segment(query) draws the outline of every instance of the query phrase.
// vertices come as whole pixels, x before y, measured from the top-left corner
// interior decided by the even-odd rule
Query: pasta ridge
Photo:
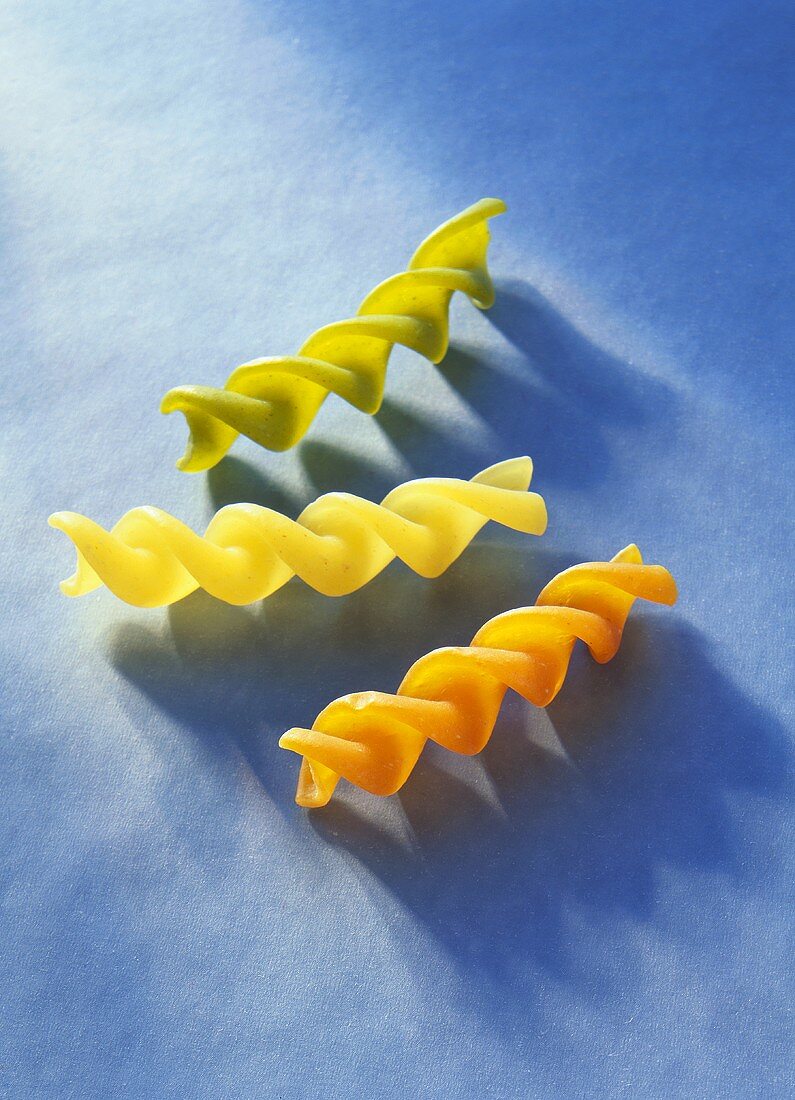
[[[367,584],[396,557],[425,578],[437,577],[448,568],[489,520],[528,534],[543,534],[547,521],[546,505],[541,495],[528,491],[534,469],[530,457],[516,457],[489,467],[468,481],[452,477],[410,480],[389,492],[380,505],[349,493],[327,493],[307,506],[296,521],[257,504],[230,504],[215,514],[202,537],[169,513],[153,507],[135,508],[125,514],[110,531],[77,512],[57,512],[48,521],[72,540],[77,552],[77,571],[60,585],[66,596],[79,596],[105,585],[125,602],[146,608],[171,604],[200,587],[227,603],[242,605],[266,598],[295,575],[326,596],[343,596]]]
[[[548,706],[562,687],[576,640],[584,640],[596,662],[605,663],[617,653],[628,614],[636,598],[672,606],[678,596],[675,582],[667,568],[644,563],[639,548],[632,543],[608,562],[583,563],[561,572],[543,589],[534,606],[511,610],[489,620],[477,633],[469,646],[442,648],[425,655],[411,666],[396,693],[364,692],[338,698],[319,714],[311,729],[293,728],[280,737],[280,746],[303,756],[295,800],[300,805],[317,808],[328,803],[341,777],[375,795],[394,794],[408,779],[428,739],[454,752],[472,756],[483,749],[492,734],[505,693],[509,687],[538,707]]]
[[[417,248],[406,270],[385,280],[367,295],[354,317],[324,326],[308,337],[296,355],[255,359],[232,371],[222,388],[194,385],[177,386],[166,393],[161,402],[162,413],[182,412],[190,431],[186,451],[176,465],[185,472],[197,472],[217,465],[241,433],[269,450],[285,451],[302,440],[328,394],[333,392],[361,411],[373,415],[381,407],[389,358],[394,344],[403,344],[437,364],[446,355],[449,339],[449,302],[456,291],[466,294],[475,305],[485,310],[494,303],[494,287],[485,261],[490,237],[488,220],[506,210],[505,202],[489,197],[474,204],[435,229]]]

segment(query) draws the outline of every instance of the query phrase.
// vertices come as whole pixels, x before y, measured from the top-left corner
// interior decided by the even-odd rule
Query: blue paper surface
[[[793,757],[790,625],[793,546],[793,227],[791,9],[778,3],[418,3],[32,1],[6,4],[0,22],[2,113],[0,180],[3,519],[2,638],[3,899],[0,1094],[11,1097],[781,1097],[792,1096]],[[110,526],[130,506],[152,502],[200,528],[219,505],[246,498],[295,514],[319,492],[339,488],[376,498],[407,476],[460,475],[523,452],[533,456],[552,522],[541,541],[489,528],[440,581],[425,582],[397,563],[353,598],[328,601],[294,582],[258,608],[230,609],[198,593],[169,610],[135,611],[103,590],[71,603],[56,588],[74,564],[70,544],[45,526],[50,511],[76,509]],[[682,598],[673,610],[636,605],[618,658],[603,668],[578,658],[560,698],[544,713],[512,698],[484,754],[470,761],[429,749],[401,795],[381,801],[342,785],[330,808],[309,815],[292,804],[298,758],[277,748],[278,735],[349,690],[394,690],[410,662],[436,644],[465,644],[486,617],[528,602],[559,567],[612,555],[630,540],[676,575]],[[465,205],[494,193],[510,210],[494,222],[491,261],[499,299],[487,315],[455,300],[451,351],[439,368],[396,348],[382,412],[372,419],[331,398],[304,443],[287,455],[267,454],[245,440],[208,476],[177,473],[185,422],[156,412],[161,393],[179,383],[219,384],[240,361],[293,352],[316,326],[348,316],[375,282],[401,269],[424,234]]]

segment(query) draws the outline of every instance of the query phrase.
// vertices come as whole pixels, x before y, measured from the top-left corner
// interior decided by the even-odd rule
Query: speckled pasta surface
[[[246,604],[265,598],[295,576],[327,596],[342,596],[363,587],[396,557],[422,576],[435,577],[447,570],[489,519],[524,533],[540,535],[546,529],[547,516],[544,498],[528,491],[533,471],[532,459],[522,456],[493,465],[468,480],[437,478],[412,480],[395,488],[378,504],[345,492],[322,495],[293,520],[269,508],[244,503],[230,505],[218,511],[202,536],[168,513],[153,507],[138,507],[126,513],[110,531],[83,515],[63,511],[50,516],[49,524],[67,534],[77,549],[77,570],[60,585],[65,595],[80,596],[104,584],[126,603],[149,608],[171,604],[200,587],[230,604]]]
[[[503,201],[489,197],[474,204],[440,226],[418,246],[406,270],[383,281],[364,299],[354,317],[324,326],[309,336],[296,355],[256,359],[235,369],[222,388],[184,384],[168,391],[161,402],[162,413],[183,412],[189,429],[188,449],[176,465],[184,471],[195,472],[211,468],[226,454],[240,433],[269,450],[282,451],[293,447],[305,435],[327,395],[333,392],[361,411],[373,415],[381,406],[388,360],[394,344],[403,344],[437,364],[447,352],[449,303],[456,290],[466,294],[477,307],[487,308],[494,302],[494,288],[485,262],[490,238],[488,220],[506,210]]]
[[[558,574],[541,592],[535,606],[511,610],[490,620],[477,633],[468,647],[441,648],[422,657],[409,669],[395,695],[369,691],[341,697],[320,712],[311,729],[293,728],[281,736],[280,745],[303,756],[295,801],[306,807],[321,807],[329,801],[341,776],[375,795],[391,795],[405,783],[429,739],[454,752],[470,755],[480,752],[491,737],[506,689],[512,689],[539,707],[549,704],[562,687],[576,640],[583,640],[598,663],[608,662],[618,650],[626,618],[636,598],[672,605],[677,597],[676,583],[663,566],[644,564],[639,548],[631,544],[608,562],[583,563]]]

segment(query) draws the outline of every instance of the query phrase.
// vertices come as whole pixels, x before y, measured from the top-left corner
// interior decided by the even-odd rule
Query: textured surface
[[[497,725],[506,691],[510,689],[537,707],[548,708],[563,686],[576,641],[583,641],[596,662],[605,663],[617,654],[628,613],[637,598],[673,606],[677,598],[676,582],[663,566],[643,562],[639,548],[631,543],[608,562],[581,563],[557,574],[545,586],[534,605],[506,610],[485,623],[467,646],[441,646],[420,657],[409,668],[394,693],[360,689],[330,702],[308,728],[292,728],[279,739],[279,746],[302,757],[295,799],[302,807],[319,808],[328,804],[340,779],[381,797],[396,794],[410,777],[428,741],[468,757],[482,753]]]
[[[305,436],[325,399],[333,393],[364,413],[373,414],[381,408],[389,358],[394,345],[410,348],[436,364],[444,358],[449,346],[449,304],[456,291],[467,295],[479,308],[489,308],[494,302],[494,288],[487,266],[490,218],[505,212],[504,201],[488,197],[473,204],[438,226],[416,249],[406,269],[380,282],[358,307],[355,316],[325,325],[310,335],[295,356],[259,358],[237,367],[220,388],[194,384],[171,389],[161,401],[161,413],[183,412],[189,429],[188,446],[177,467],[187,472],[199,472],[217,465],[241,434],[269,450],[282,451],[292,448]]]
[[[77,571],[61,583],[63,594],[77,598],[105,584],[117,597],[137,607],[159,607],[175,603],[200,588],[216,598],[237,606],[251,605],[271,595],[296,576],[325,596],[346,596],[367,584],[397,557],[421,576],[435,579],[453,564],[489,519],[526,534],[543,535],[548,522],[544,498],[528,490],[532,475],[532,461],[527,455],[498,462],[470,478],[416,478],[393,488],[380,504],[341,490],[319,496],[296,519],[254,503],[230,504],[219,510],[201,535],[175,517],[150,505],[126,512],[109,531],[87,517],[65,511],[48,517],[51,526],[66,533],[76,548]]]
[[[3,894],[0,1094],[16,1097],[537,1097],[782,1097],[791,1094],[793,747],[787,649],[792,556],[792,287],[791,83],[785,4],[428,3],[281,2],[11,3],[0,16],[2,325],[3,618],[2,653]],[[486,531],[442,579],[428,583],[395,565],[354,597],[331,602],[292,582],[255,612],[226,608],[197,593],[167,612],[135,612],[102,591],[69,603],[56,586],[72,567],[73,550],[45,525],[48,513],[69,507],[111,524],[128,507],[152,501],[200,529],[218,506],[243,497],[297,513],[320,492],[341,488],[376,499],[407,476],[458,476],[522,452],[532,454],[551,520],[545,540]],[[487,617],[532,598],[557,568],[611,553],[632,538],[678,578],[681,598],[675,609],[635,608],[617,658],[604,668],[579,660],[546,716],[517,701],[477,761],[428,750],[402,795],[382,801],[348,791],[311,818],[293,806],[295,763],[276,738],[356,683],[390,690],[418,654],[445,642],[465,643]],[[439,368],[397,348],[377,418],[328,401],[303,444],[287,455],[268,455],[245,442],[205,477],[173,470],[185,426],[157,412],[162,392],[188,378],[218,378],[253,356],[294,347],[405,263],[407,245],[482,193],[502,195],[511,209],[495,223],[489,261],[499,298],[487,315],[453,301],[453,349]]]

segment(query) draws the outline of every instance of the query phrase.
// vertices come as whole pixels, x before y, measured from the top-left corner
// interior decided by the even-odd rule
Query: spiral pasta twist
[[[436,229],[416,250],[406,270],[382,282],[362,302],[355,317],[322,327],[311,335],[295,356],[264,358],[241,365],[230,375],[222,389],[190,385],[170,389],[161,402],[162,413],[183,412],[190,432],[187,450],[176,466],[187,473],[208,469],[218,463],[241,433],[269,450],[284,451],[295,445],[306,433],[328,393],[333,392],[364,413],[375,414],[381,405],[389,356],[395,343],[405,345],[437,364],[447,351],[449,303],[455,290],[467,294],[474,304],[485,309],[493,304],[494,288],[485,263],[489,236],[488,220],[507,209],[503,201],[494,198],[480,200]]]
[[[316,808],[328,803],[341,776],[375,795],[391,795],[406,782],[428,738],[457,753],[472,755],[481,751],[490,738],[506,689],[511,688],[537,706],[548,706],[562,686],[576,639],[583,640],[598,663],[608,662],[617,652],[627,616],[636,597],[670,605],[677,599],[676,583],[670,573],[660,565],[645,565],[637,546],[629,545],[609,562],[585,563],[559,573],[541,592],[534,607],[514,609],[489,620],[478,632],[469,647],[441,648],[422,657],[410,668],[395,695],[371,691],[345,696],[329,704],[316,719],[311,729],[292,728],[281,737],[279,745],[303,756],[296,796],[297,804]]]
[[[296,521],[256,504],[231,504],[215,514],[203,537],[166,512],[149,506],[127,512],[110,532],[80,514],[60,511],[49,518],[50,525],[66,533],[77,549],[77,571],[60,585],[65,595],[80,596],[104,584],[121,599],[136,606],[155,607],[173,603],[200,587],[227,603],[242,605],[266,598],[295,575],[326,596],[346,595],[365,585],[397,556],[422,577],[437,577],[452,564],[489,519],[528,534],[543,534],[547,524],[544,498],[528,491],[533,469],[531,458],[519,457],[490,466],[468,481],[449,478],[411,480],[392,490],[379,505],[348,493],[328,493],[309,504]]]

